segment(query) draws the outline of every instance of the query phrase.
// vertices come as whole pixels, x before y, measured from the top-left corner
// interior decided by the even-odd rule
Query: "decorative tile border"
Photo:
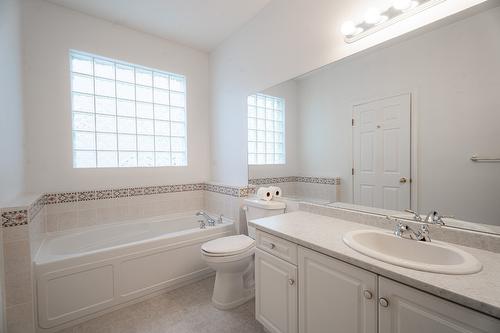
[[[217,184],[201,183],[196,183],[192,184],[185,184],[141,187],[112,189],[75,192],[49,193],[42,195],[26,209],[20,208],[9,210],[4,210],[1,215],[1,226],[6,227],[16,226],[28,224],[28,221],[32,220],[40,212],[44,205],[89,201],[96,200],[119,198],[140,196],[182,192],[197,191],[203,190],[207,191],[235,197],[245,197],[255,192],[255,188],[251,187],[236,187]]]
[[[6,227],[16,226],[28,224],[28,221],[34,219],[45,205],[88,201],[149,195],[195,191],[199,191],[203,190],[236,197],[245,197],[255,192],[255,189],[250,187],[236,187],[217,184],[196,183],[194,184],[185,184],[141,187],[112,189],[89,191],[73,192],[51,193],[43,194],[25,209],[21,208],[17,208],[10,210],[4,210],[1,215],[1,226]]]
[[[273,184],[289,182],[295,182],[297,177],[291,176],[287,177],[281,177],[263,178],[259,178],[249,179],[249,181],[248,181],[250,185],[258,185]]]
[[[17,210],[13,211],[9,211],[1,213],[2,221],[2,227],[11,227],[24,225],[28,224],[28,210]]]
[[[332,185],[340,185],[340,177],[333,178],[315,177],[291,176],[286,177],[281,177],[263,178],[259,178],[249,179],[249,184],[254,185],[279,184],[278,183],[294,182],[309,183]]]
[[[296,177],[296,182],[311,183],[321,184],[334,185],[340,185],[340,177],[333,178],[315,177],[302,177],[298,176],[300,177]]]

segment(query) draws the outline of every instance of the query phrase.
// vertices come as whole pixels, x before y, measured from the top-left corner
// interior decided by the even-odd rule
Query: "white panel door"
[[[379,307],[379,332],[388,333],[495,333],[500,332],[500,320],[485,315],[475,311],[404,285],[379,276],[379,291],[380,299],[384,299]]]
[[[273,333],[296,333],[298,322],[297,314],[298,310],[297,292],[297,267],[257,248],[255,256],[255,285],[256,319],[269,331]]]
[[[332,332],[353,333],[376,333],[377,329],[377,276],[372,273],[299,246],[299,333],[328,333]]]
[[[410,168],[411,146],[411,94],[405,94],[354,106],[353,113],[353,135],[354,203],[359,205],[396,210],[403,210],[410,207]]]

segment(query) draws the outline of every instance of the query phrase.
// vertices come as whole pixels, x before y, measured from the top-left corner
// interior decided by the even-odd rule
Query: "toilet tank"
[[[259,199],[249,199],[244,199],[244,208],[246,217],[248,233],[250,237],[255,239],[255,228],[249,226],[248,221],[271,216],[282,214],[285,212],[286,204],[280,201],[267,201]]]

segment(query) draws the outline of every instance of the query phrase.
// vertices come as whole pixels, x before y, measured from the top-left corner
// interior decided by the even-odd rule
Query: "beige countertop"
[[[467,275],[451,275],[425,272],[405,268],[386,263],[359,253],[349,247],[343,242],[342,238],[345,233],[353,230],[370,229],[385,230],[371,226],[302,211],[279,215],[250,221],[249,224],[260,230],[274,235],[340,260],[440,297],[495,317],[500,319],[500,253],[496,253],[469,247],[453,245],[475,256],[483,265],[483,269],[478,273]]]

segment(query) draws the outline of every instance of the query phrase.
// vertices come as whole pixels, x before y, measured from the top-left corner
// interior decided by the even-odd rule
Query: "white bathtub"
[[[227,219],[213,227],[200,228],[199,218],[191,213],[182,216],[157,218],[89,228],[50,235],[44,239],[34,262],[39,332],[54,331],[95,316],[106,311],[150,294],[210,275],[212,271],[201,258],[200,251],[201,244],[212,239],[234,234],[233,222]]]

